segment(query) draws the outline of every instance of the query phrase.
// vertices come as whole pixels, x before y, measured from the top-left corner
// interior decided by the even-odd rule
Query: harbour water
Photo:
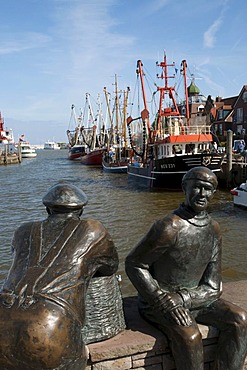
[[[85,209],[82,217],[99,219],[110,232],[118,250],[120,262],[118,274],[122,276],[121,287],[123,295],[131,295],[136,292],[124,273],[124,260],[129,251],[148,230],[154,220],[161,217],[178,206],[183,201],[183,193],[151,192],[140,191],[129,187],[126,174],[106,174],[99,168],[88,167],[76,162],[67,160],[67,150],[52,151],[38,150],[38,156],[33,159],[24,159],[19,165],[0,166],[1,194],[0,273],[0,283],[2,283],[11,264],[11,242],[14,230],[22,223],[27,221],[45,219],[47,214],[42,199],[49,187],[60,181],[66,181],[78,186],[87,194],[89,202]],[[247,279],[247,259],[246,246],[247,224],[247,211],[233,206],[232,197],[229,191],[218,190],[208,212],[220,223],[223,239],[223,261],[222,265],[223,281],[231,281]]]

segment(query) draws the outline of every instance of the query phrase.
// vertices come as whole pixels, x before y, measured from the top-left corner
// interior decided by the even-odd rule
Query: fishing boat
[[[31,146],[29,142],[25,140],[25,139],[24,135],[21,135],[20,139],[19,137],[19,141],[17,145],[17,146],[19,145],[21,152],[22,159],[23,158],[35,158],[37,155],[35,148]]]
[[[105,124],[102,113],[102,108],[99,94],[97,101],[97,112],[95,115],[92,107],[90,99],[90,95],[88,92],[86,95],[86,102],[84,110],[84,123],[80,129],[81,141],[85,146],[85,150],[84,154],[80,157],[81,164],[85,165],[96,166],[102,166],[102,156],[106,149],[106,143],[107,137],[106,133]]]
[[[80,160],[82,156],[86,155],[86,145],[83,141],[83,138],[81,134],[83,119],[82,113],[77,117],[75,110],[75,106],[76,105],[72,104],[71,109],[71,115],[69,123],[69,128],[67,131],[67,135],[69,143],[68,158],[70,160]],[[71,125],[73,125],[73,129],[71,131]]]
[[[96,148],[92,150],[87,150],[86,154],[82,156],[80,160],[83,165],[98,166],[102,166],[102,156],[106,149],[104,148]]]
[[[185,99],[178,104],[175,95],[175,87],[169,85],[169,79],[176,77],[168,75],[168,67],[173,67],[175,70],[175,64],[168,64],[165,53],[162,63],[157,63],[157,67],[161,67],[161,74],[156,76],[164,82],[161,87],[156,83],[156,92],[159,96],[158,103],[158,107],[152,124],[150,124],[150,115],[146,95],[144,79],[145,74],[143,70],[143,64],[140,59],[137,63],[137,75],[141,83],[143,103],[143,109],[139,117],[133,119],[130,115],[127,120],[130,141],[134,154],[128,166],[128,179],[134,186],[138,186],[166,190],[181,190],[181,181],[184,174],[193,167],[200,166],[205,166],[216,173],[221,171],[221,164],[223,160],[223,155],[218,152],[212,136],[210,124],[207,124],[207,115],[203,116],[200,104],[194,117],[190,116],[186,70],[187,65],[184,59],[181,64],[181,74],[183,78],[183,87],[185,94]],[[136,120],[141,121],[141,133],[136,132],[133,134],[132,128]]]
[[[247,209],[247,180],[245,183],[239,184],[241,185],[230,190],[230,192],[233,196],[233,201],[234,205],[243,207]]]
[[[104,90],[109,118],[110,126],[107,132],[108,137],[106,150],[102,158],[102,163],[103,171],[109,173],[127,173],[128,164],[129,162],[131,149],[128,144],[127,135],[127,116],[126,112],[128,100],[129,87],[124,91],[118,91],[117,75],[115,75],[115,93],[114,106],[112,111],[110,106],[109,95],[105,86]],[[123,108],[121,107],[120,100],[120,96],[123,96]]]
[[[55,142],[53,141],[49,141],[48,139],[48,141],[44,143],[44,149],[47,150],[60,150],[60,146]]]
[[[15,146],[13,131],[12,129],[5,129],[4,126],[4,120],[0,111],[0,165],[15,164],[20,163],[21,161],[21,155],[20,148]]]

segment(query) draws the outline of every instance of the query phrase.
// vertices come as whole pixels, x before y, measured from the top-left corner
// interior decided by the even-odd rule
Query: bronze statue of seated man
[[[220,232],[219,224],[210,217],[206,209],[216,190],[217,184],[217,179],[213,172],[205,167],[196,167],[187,172],[184,176],[182,182],[182,187],[185,194],[185,201],[174,211],[154,223],[148,232],[126,258],[126,272],[139,294],[139,311],[143,317],[161,330],[168,338],[174,358],[177,370],[204,370],[204,364],[202,339],[197,323],[213,326],[220,330],[214,370],[242,370],[247,351],[247,313],[235,305],[220,298],[222,292],[221,263],[222,240]]]
[[[87,197],[81,190],[73,185],[65,183],[60,183],[53,186],[43,198],[43,202],[48,212],[47,220],[24,223],[15,232],[12,245],[14,255],[13,262],[0,294],[0,369],[5,370],[45,370],[49,369],[80,370],[85,369],[87,360],[81,330],[84,324],[85,316],[85,296],[90,279],[94,276],[106,276],[115,273],[118,267],[118,256],[113,242],[109,234],[100,222],[90,219],[79,219],[87,202]]]

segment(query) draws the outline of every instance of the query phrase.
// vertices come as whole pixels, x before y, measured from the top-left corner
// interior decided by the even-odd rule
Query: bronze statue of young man
[[[14,260],[0,294],[0,369],[5,370],[45,370],[49,369],[82,370],[86,367],[86,354],[81,332],[85,318],[85,296],[90,279],[94,276],[106,276],[115,273],[118,267],[118,256],[111,237],[101,223],[93,219],[81,220],[80,216],[87,201],[86,195],[78,188],[71,184],[61,183],[53,186],[43,198],[43,202],[49,214],[47,220],[24,223],[15,232],[13,242]]]
[[[196,167],[187,172],[184,176],[182,182],[182,187],[185,194],[185,201],[179,208],[154,223],[149,231],[126,258],[126,272],[139,294],[139,310],[142,316],[167,335],[175,361],[178,370],[203,370],[204,366],[202,340],[197,323],[211,325],[219,329],[218,349],[216,354],[215,369],[220,370],[242,370],[247,351],[247,313],[240,308],[220,298],[222,292],[221,269],[221,238],[219,225],[207,214],[206,209],[216,190],[217,184],[217,179],[213,172],[204,167]]]

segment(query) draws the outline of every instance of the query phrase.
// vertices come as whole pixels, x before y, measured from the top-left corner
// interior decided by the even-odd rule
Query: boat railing
[[[159,130],[157,130],[153,131],[153,136],[157,139],[163,139],[169,136],[184,135],[207,135],[211,133],[210,129],[212,129],[210,125],[191,126],[183,125],[169,125],[171,126],[164,127]]]

